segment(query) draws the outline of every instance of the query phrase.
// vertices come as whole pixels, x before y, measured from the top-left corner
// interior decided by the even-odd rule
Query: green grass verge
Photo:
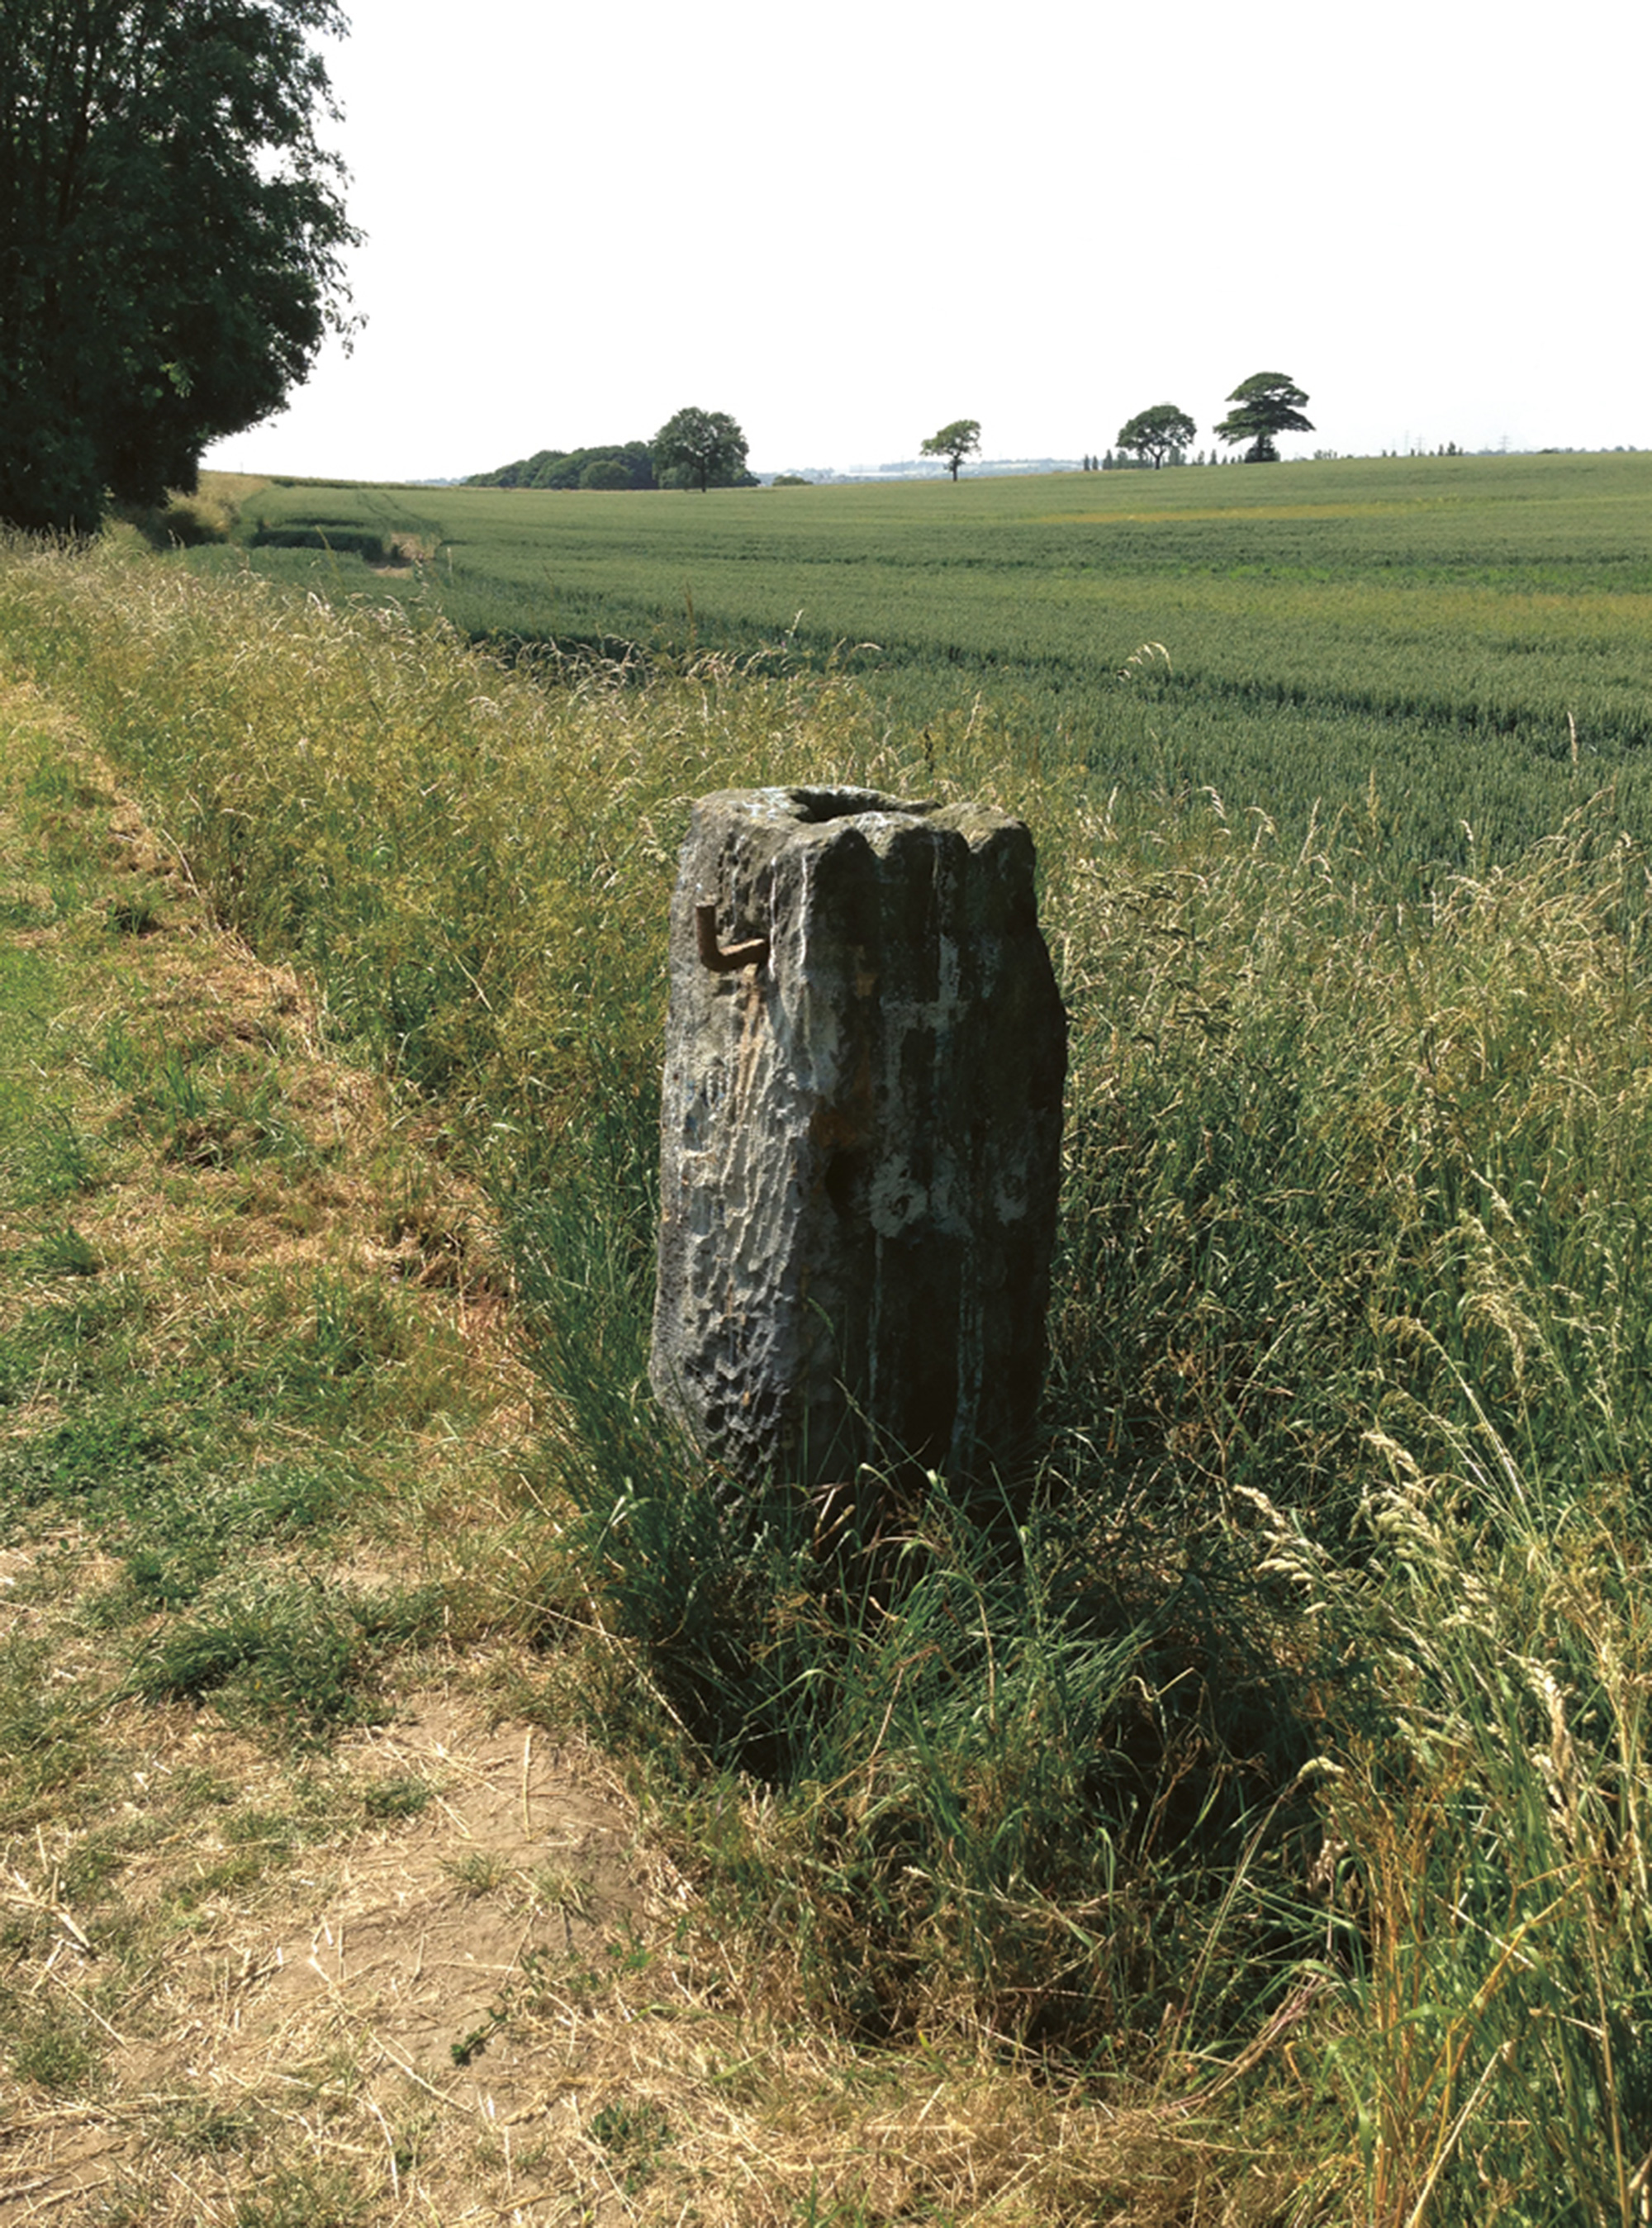
[[[131,2027],[145,1969],[222,1890],[248,1893],[304,1847],[412,1796],[317,1779],[314,1767],[340,1731],[383,1717],[393,1663],[413,1664],[434,1639],[488,1621],[452,1559],[428,1552],[453,1463],[434,1450],[487,1406],[452,1322],[402,1271],[424,1265],[397,1232],[417,1196],[414,1155],[381,1174],[371,1134],[346,1124],[374,1086],[321,1052],[294,987],[208,934],[204,906],[62,717],[13,691],[0,725],[0,892],[10,921],[0,957],[0,1836],[6,1860],[0,2020],[10,2074],[28,2088],[76,2097],[97,2092],[117,2018]],[[199,1826],[235,1799],[211,1771],[133,1770],[133,1711],[189,1712],[264,1760],[263,1822],[224,1819],[232,1850],[160,1892],[134,1884],[160,1847],[211,1839]],[[94,1913],[103,1959],[88,1996],[52,1989],[28,1961],[67,1907]],[[473,1496],[492,1459],[473,1450],[465,1459]]]

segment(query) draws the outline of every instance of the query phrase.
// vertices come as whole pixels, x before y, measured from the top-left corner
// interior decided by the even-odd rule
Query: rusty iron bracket
[[[748,965],[762,965],[768,958],[772,944],[766,936],[723,947],[719,941],[716,922],[717,907],[714,902],[699,902],[695,906],[696,953],[703,966],[714,972],[732,972]]]

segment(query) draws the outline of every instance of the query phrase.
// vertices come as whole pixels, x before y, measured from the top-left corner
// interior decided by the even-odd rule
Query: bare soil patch
[[[100,2218],[123,2193],[155,2220],[233,2220],[249,2163],[285,2154],[287,2175],[308,2168],[322,2190],[329,2164],[382,2162],[370,2217],[390,2219],[554,2218],[593,2161],[581,2132],[586,2071],[606,2052],[571,2052],[547,2004],[571,1976],[581,1999],[614,1944],[634,1944],[682,1892],[639,1842],[633,1815],[589,1754],[522,1723],[489,1724],[475,1700],[439,1687],[404,1697],[392,1723],[341,1743],[331,1767],[375,1786],[422,1794],[418,1815],[314,1850],[249,1905],[227,1903],[155,1971],[138,2033],[117,2029],[99,2093],[72,2100],[16,2097],[0,2137],[0,2223]],[[37,1965],[37,1985],[84,2004],[96,1990],[102,1956],[95,1914],[81,1918],[47,1897],[55,1929]],[[263,1760],[204,1727],[178,1724],[179,1738],[150,1753],[145,1781],[200,1765],[203,1750],[257,1785]],[[553,2131],[562,2159],[552,2188],[518,2188],[517,2159],[538,2160]],[[501,2175],[510,2201],[477,2197]]]

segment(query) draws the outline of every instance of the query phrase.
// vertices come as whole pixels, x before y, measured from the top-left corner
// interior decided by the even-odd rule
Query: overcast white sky
[[[234,469],[385,478],[464,476],[533,452],[648,437],[687,403],[733,414],[759,469],[869,465],[915,455],[922,437],[960,415],[980,419],[989,458],[1099,452],[1138,409],[1170,400],[1196,419],[1203,446],[1232,387],[1257,369],[1284,371],[1309,391],[1315,432],[1284,450],[1652,445],[1652,165],[1648,157],[1652,12],[1636,0],[1403,0],[1300,11],[1029,0],[991,11],[972,0],[838,0],[829,9],[745,0],[354,0],[351,37],[327,53],[344,118],[330,133],[352,172],[349,213],[368,236],[350,266],[362,333],[350,356],[333,344],[284,415],[218,446],[207,461]]]

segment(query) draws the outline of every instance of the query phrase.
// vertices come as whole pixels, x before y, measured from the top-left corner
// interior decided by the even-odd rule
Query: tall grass
[[[418,628],[394,605],[345,611],[247,573],[202,586],[159,567],[106,556],[81,564],[17,555],[7,565],[3,619],[14,656],[73,695],[99,739],[164,810],[166,825],[225,919],[259,949],[298,956],[324,981],[334,1022],[369,1043],[394,1072],[439,1099],[466,1132],[547,1142],[622,1069],[653,1059],[663,982],[659,925],[688,798],[708,785],[774,778],[787,765],[817,764],[823,735],[846,779],[903,781],[908,771],[867,708],[833,684],[772,681],[714,659],[695,661],[643,696],[610,672],[547,659],[515,673],[475,656],[445,628]]]
[[[1524,852],[1401,889],[1378,797],[1286,843],[1255,797],[1165,793],[1144,822],[1065,770],[1004,784],[966,714],[935,739],[893,735],[848,684],[701,659],[638,680],[582,665],[505,669],[396,613],[341,610],[255,582],[16,549],[0,561],[0,619],[8,659],[75,702],[235,923],[316,969],[333,1015],[442,1117],[493,1187],[572,1434],[557,1476],[575,1514],[563,1541],[607,1635],[591,1702],[631,1744],[728,1924],[747,1929],[795,2001],[871,2039],[966,2024],[1191,2126],[1204,2115],[1234,2129],[1207,2218],[1242,2218],[1245,2157],[1283,2143],[1298,2161],[1297,2219],[1628,2224],[1645,2216],[1652,2137],[1647,1818],[1649,1136],[1648,861],[1601,800]],[[940,1479],[869,1530],[781,1491],[751,1500],[662,1431],[643,1386],[665,895],[688,797],[715,786],[791,778],[980,794],[1024,810],[1041,843],[1046,919],[1073,1018],[1068,1159],[1041,1474],[1027,1495],[964,1506]]]

